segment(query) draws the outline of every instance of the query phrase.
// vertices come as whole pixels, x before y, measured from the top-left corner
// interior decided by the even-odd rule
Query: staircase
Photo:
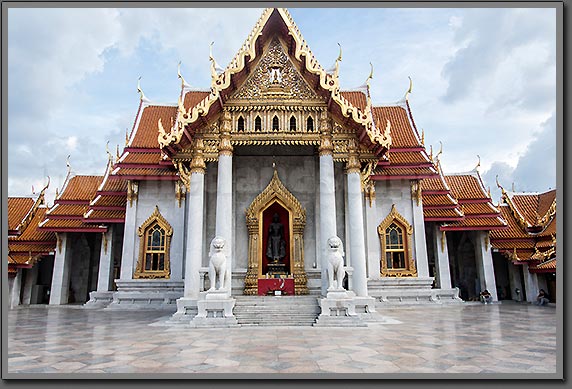
[[[313,326],[320,311],[316,296],[232,296],[237,299],[233,312],[236,317],[239,324],[243,326]]]

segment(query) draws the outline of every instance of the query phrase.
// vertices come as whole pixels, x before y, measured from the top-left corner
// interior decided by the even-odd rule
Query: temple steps
[[[237,299],[233,311],[239,324],[243,326],[312,326],[315,322],[320,310],[316,296],[232,296]]]

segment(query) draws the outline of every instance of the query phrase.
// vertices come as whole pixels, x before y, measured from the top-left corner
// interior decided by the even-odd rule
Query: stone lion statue
[[[345,254],[343,250],[342,242],[338,236],[334,236],[328,239],[327,264],[328,284],[328,291],[339,290],[345,290],[343,287],[343,280],[345,276],[344,263],[343,258]]]
[[[221,237],[216,236],[211,242],[209,256],[209,278],[211,285],[209,291],[220,290],[218,289],[227,290],[228,288],[228,272],[226,247],[226,241]],[[217,282],[220,287],[216,288]]]

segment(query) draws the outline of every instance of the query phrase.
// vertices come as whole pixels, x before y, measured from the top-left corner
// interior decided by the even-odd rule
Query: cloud
[[[513,182],[516,191],[535,192],[541,192],[556,188],[556,116],[554,112],[540,127],[536,133],[533,139],[525,149],[522,155],[518,160],[516,167],[512,167],[505,163],[501,162],[496,162],[491,165],[490,169],[483,174],[483,180],[494,189],[495,197],[500,199],[500,190],[496,189],[495,177],[498,175],[499,183],[506,189],[511,190]]]
[[[554,9],[471,9],[465,11],[450,24],[454,30],[454,41],[457,47],[456,52],[444,66],[442,75],[449,83],[442,100],[448,103],[455,103],[463,100],[477,97],[487,102],[489,110],[505,109],[514,106],[530,110],[544,110],[554,105],[555,97],[555,48],[556,18]]]

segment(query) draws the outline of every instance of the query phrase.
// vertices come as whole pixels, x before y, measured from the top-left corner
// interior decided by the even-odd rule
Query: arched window
[[[314,125],[312,117],[308,117],[307,120],[306,125],[306,129],[309,133],[310,132],[314,130]]]
[[[135,271],[134,278],[170,278],[170,263],[169,258],[170,246],[170,242],[173,231],[170,225],[159,212],[157,205],[153,213],[138,229],[138,234],[140,237],[139,257]]]
[[[278,131],[279,129],[279,120],[277,116],[274,116],[272,122],[272,130],[274,131]]]
[[[291,116],[290,121],[290,131],[296,131],[296,120],[294,116]]]
[[[395,223],[391,223],[389,227],[385,229],[385,245],[386,263],[388,269],[405,269],[405,248],[403,236],[403,229]]]
[[[245,122],[243,117],[241,115],[238,119],[237,124],[237,130],[240,131],[244,131],[245,127]]]
[[[262,129],[262,125],[260,116],[257,116],[255,119],[255,131],[261,131]]]
[[[411,238],[413,231],[412,227],[403,216],[398,213],[393,204],[391,211],[378,227],[378,232],[380,239],[381,249],[380,273],[382,277],[394,277],[417,276],[416,266],[411,254]]]

